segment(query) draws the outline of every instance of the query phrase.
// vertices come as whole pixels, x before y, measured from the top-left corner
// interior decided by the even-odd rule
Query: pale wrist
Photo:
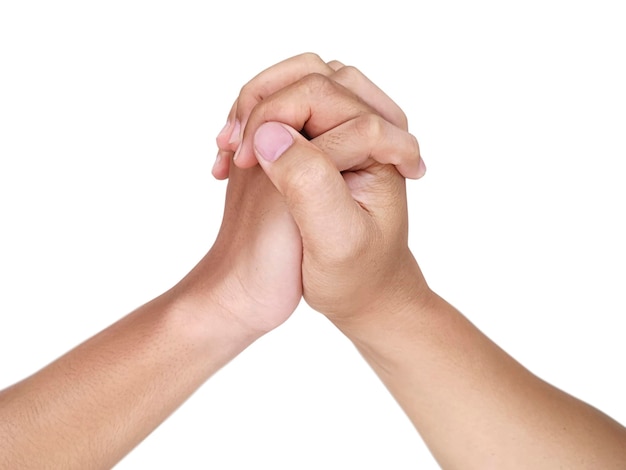
[[[239,307],[235,301],[230,301],[222,296],[219,286],[203,285],[201,289],[181,282],[152,302],[165,302],[168,318],[167,324],[173,333],[180,337],[182,341],[189,346],[196,346],[203,352],[215,357],[217,350],[226,362],[238,354],[263,334],[241,321],[237,313]]]

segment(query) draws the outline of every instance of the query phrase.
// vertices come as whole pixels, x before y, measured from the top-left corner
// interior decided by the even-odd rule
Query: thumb
[[[304,244],[309,242],[309,248],[320,247],[337,246],[336,242],[346,241],[345,228],[354,223],[359,214],[358,207],[337,167],[325,153],[298,133],[295,129],[277,122],[266,122],[257,129],[254,139],[254,149],[259,163],[279,192],[283,195],[295,221],[300,229]]]

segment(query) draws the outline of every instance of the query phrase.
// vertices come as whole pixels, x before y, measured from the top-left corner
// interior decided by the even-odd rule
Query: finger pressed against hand
[[[370,106],[349,90],[331,78],[318,74],[310,74],[275,93],[255,106],[248,120],[241,145],[236,155],[237,165],[244,168],[252,166],[257,162],[253,152],[252,139],[259,126],[265,122],[275,121],[281,122],[301,131],[308,137],[314,139],[329,133],[318,142],[325,144],[325,150],[330,150],[334,146],[337,152],[328,152],[334,157],[335,164],[343,170],[356,166],[361,166],[374,160],[383,163],[394,164],[405,177],[417,178],[424,174],[420,165],[419,147],[415,138],[407,132],[385,120]]]
[[[348,99],[352,99],[352,104],[342,101],[346,108],[339,109],[331,103],[311,100],[311,93],[303,97],[309,98],[309,113],[319,114],[322,106],[329,113],[336,112],[335,119],[326,122],[318,121],[318,129],[314,130],[307,117],[301,128],[310,137],[316,137],[331,130],[333,122],[344,123],[359,116],[363,113],[376,114],[403,131],[407,131],[407,118],[398,105],[356,68],[334,60],[326,63],[317,54],[307,53],[292,57],[272,66],[260,73],[242,87],[240,94],[230,111],[226,125],[217,138],[219,150],[212,173],[218,179],[227,179],[232,156],[238,148],[237,165],[245,169],[256,164],[249,141],[255,130],[245,131],[249,127],[257,127],[262,121],[277,120],[298,127],[294,117],[294,106],[300,105],[300,111],[306,111],[306,103],[302,103],[303,95],[283,94],[284,89],[298,84],[314,88],[319,92],[333,88],[329,83],[342,85],[334,90],[342,90]],[[419,158],[419,148],[414,137],[408,134],[397,141],[407,143],[407,149],[383,158],[384,145],[380,145],[379,157],[374,160],[395,164],[403,177],[418,178],[424,174],[425,167]],[[277,113],[251,126],[247,124],[254,110],[281,92],[281,107],[288,100],[285,114]],[[327,142],[343,134],[352,127],[376,129],[381,126],[366,124],[373,118],[366,118],[348,126],[341,132],[334,132],[318,143]],[[405,161],[402,156],[411,153],[411,158]],[[386,132],[390,137],[398,132]],[[355,156],[360,145],[354,151]],[[352,141],[356,142],[354,135]]]

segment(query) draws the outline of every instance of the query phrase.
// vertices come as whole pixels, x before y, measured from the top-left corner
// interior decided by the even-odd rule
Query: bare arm
[[[552,469],[556,468],[581,469],[621,469],[626,467],[626,428],[598,410],[536,377],[490,340],[452,306],[432,292],[422,291],[426,294],[419,297],[407,295],[410,300],[404,305],[366,315],[364,321],[343,325],[342,329],[354,343],[405,411],[442,467],[456,469],[514,468]],[[412,277],[417,281],[422,276],[416,272]]]
[[[216,371],[261,335],[282,323],[293,312],[301,297],[300,263],[301,242],[294,224],[279,195],[259,168],[244,172],[233,167],[229,182],[223,223],[214,246],[190,273],[172,289],[138,309],[30,377],[0,392],[0,468],[62,468],[67,469],[110,468],[150,433]]]
[[[336,324],[355,344],[408,415],[443,468],[517,468],[522,469],[587,468],[626,469],[626,429],[601,412],[537,378],[486,337],[459,312],[429,289],[408,246],[407,204],[404,180],[395,168],[378,163],[401,162],[410,142],[393,138],[388,146],[379,144],[392,134],[383,124],[371,119],[367,126],[362,113],[360,126],[345,127],[334,136],[332,152],[317,145],[322,140],[312,133],[316,117],[313,113],[302,120],[294,119],[294,100],[288,100],[290,86],[257,103],[239,122],[246,122],[240,155],[253,147],[260,165],[287,200],[303,238],[303,290],[306,301]],[[319,99],[331,114],[336,100],[318,77],[314,90],[299,94],[312,101]],[[262,93],[267,80],[252,81],[237,102],[246,104]],[[349,167],[338,165],[335,156],[352,152],[371,157],[364,163]],[[371,105],[377,109],[385,109],[385,95],[361,94],[352,87],[360,98],[378,96]],[[384,112],[393,125],[406,131],[406,120]],[[282,62],[263,76],[269,80],[288,64]],[[326,80],[344,80],[340,68]],[[276,123],[259,124],[268,117],[290,126]],[[313,139],[309,142],[297,132],[303,129]],[[418,153],[411,168],[420,168]],[[420,170],[406,175],[420,176],[424,169]],[[254,135],[254,145],[247,143]]]
[[[301,297],[302,239],[283,199],[259,167],[241,170],[230,162],[236,147],[221,150],[213,172],[217,177],[229,179],[224,218],[216,243],[204,259],[173,289],[145,305],[29,378],[0,393],[0,466],[26,468],[109,468],[150,433],[212,374],[257,338],[282,323],[293,311]],[[316,116],[308,133],[315,136],[317,145],[334,151],[335,160],[347,167],[362,164],[362,152],[353,152],[351,146],[340,149],[333,148],[336,140],[351,135],[356,144],[371,145],[349,130],[364,125],[386,123],[376,119],[369,104],[356,98],[335,81],[328,81],[326,91],[339,105],[334,113],[325,113],[325,96],[317,94],[312,102],[302,101],[301,89],[319,84],[319,75],[311,80],[305,75],[305,80],[291,90],[288,100],[297,107],[305,105],[293,118],[302,120],[307,113]],[[373,156],[386,157],[383,151],[393,141],[409,143],[406,151],[396,144],[408,171],[418,172],[419,156],[414,138],[404,131],[388,125],[389,135],[370,149]],[[368,96],[376,98],[384,94],[361,76],[347,69],[334,77],[353,88],[365,87]],[[304,60],[320,74],[333,74],[341,65],[320,63],[316,56],[305,55],[295,61]],[[381,112],[390,116],[404,115],[393,103],[385,103]],[[228,144],[236,126],[232,125],[222,132],[218,141]],[[302,71],[296,71],[293,76],[302,78]]]
[[[303,280],[305,298],[313,308],[325,313],[354,343],[405,411],[442,467],[448,469],[555,469],[621,469],[626,468],[626,429],[603,413],[534,376],[484,335],[451,305],[429,290],[408,248],[395,245],[399,239],[392,232],[377,224],[369,228],[364,224],[361,237],[353,216],[348,211],[340,217],[353,222],[339,230],[339,219],[328,215],[342,211],[336,207],[342,198],[337,194],[332,184],[323,192],[328,200],[313,207],[321,219],[333,219],[316,225],[310,217],[299,225],[306,230],[319,230],[317,242],[305,243]],[[352,176],[342,175],[354,188],[368,224],[378,217],[381,223],[397,228],[405,225],[394,220],[393,212],[405,204],[374,200],[379,196],[394,198],[403,187],[380,188],[393,184],[393,178],[382,168]],[[294,165],[284,162],[270,169],[277,180],[285,173],[301,171]],[[279,158],[302,160],[303,148],[292,148]],[[335,252],[341,240],[349,240],[357,246],[346,245],[342,256]],[[372,201],[366,196],[368,182],[371,186]],[[297,146],[311,145],[294,137]],[[334,249],[328,247],[327,240],[333,240]],[[325,178],[306,176],[318,182]],[[303,180],[291,174],[288,179]],[[331,226],[339,233],[328,233]],[[308,195],[313,188],[304,188]],[[293,199],[301,204],[301,197]]]
[[[193,393],[206,379],[254,340],[254,336],[227,317],[218,305],[197,305],[192,298],[177,297],[175,293],[169,292],[138,309],[126,317],[82,344],[37,373],[0,393],[0,468],[110,468],[141,441]]]

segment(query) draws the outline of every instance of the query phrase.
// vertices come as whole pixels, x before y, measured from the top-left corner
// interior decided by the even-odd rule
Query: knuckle
[[[417,171],[420,159],[420,152],[418,140],[414,135],[407,133],[407,138],[402,139],[401,147],[399,150],[397,162],[393,163],[397,165],[401,164],[406,166],[404,167],[413,171]]]
[[[333,79],[344,87],[353,92],[359,89],[359,84],[363,79],[363,74],[355,67],[350,65],[346,65],[338,69],[333,76]]]
[[[290,202],[296,207],[300,206],[302,202],[310,200],[312,194],[324,187],[325,182],[329,179],[328,168],[325,161],[319,158],[310,158],[292,165],[292,169],[288,177],[288,183],[285,195]]]
[[[332,87],[332,84],[329,78],[319,73],[310,73],[301,79],[300,84],[306,91],[308,94],[313,95],[322,93],[327,95]]]
[[[407,131],[408,129],[408,119],[406,115],[402,110],[398,108],[394,113],[394,122],[397,122],[397,127],[401,128],[403,130]]]
[[[421,159],[420,158],[420,150],[419,143],[417,139],[413,134],[409,134],[410,138],[411,146],[411,155],[417,160]]]
[[[363,76],[359,69],[354,66],[346,65],[341,68],[337,73],[345,83],[349,84],[353,84],[358,82]]]
[[[245,84],[241,87],[239,92],[239,96],[237,100],[238,105],[237,108],[237,112],[240,116],[244,113],[248,112],[263,98],[259,94],[256,83],[252,80]]]
[[[296,56],[297,60],[301,60],[307,64],[309,64],[313,66],[317,65],[321,63],[325,63],[322,59],[317,53],[310,52],[306,52]]]
[[[239,95],[240,99],[246,99],[254,95],[254,91],[256,87],[256,82],[254,78],[246,83],[240,88]]]
[[[385,134],[385,127],[384,120],[378,115],[371,113],[363,114],[356,118],[354,122],[355,131],[358,136],[369,141],[379,141]]]
[[[335,73],[336,73],[346,66],[341,62],[338,60],[332,60],[328,62],[327,61],[327,65],[335,71]]]

